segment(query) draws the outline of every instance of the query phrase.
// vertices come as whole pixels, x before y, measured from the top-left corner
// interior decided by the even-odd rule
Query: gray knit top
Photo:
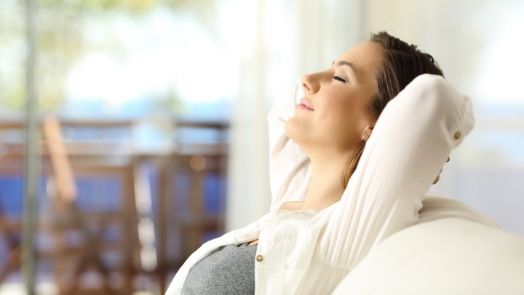
[[[209,255],[197,263],[189,272],[182,289],[182,295],[191,295],[195,294],[202,295],[217,295],[254,294],[255,290],[254,264],[257,245],[249,245],[245,243],[237,245],[229,245],[218,248]]]

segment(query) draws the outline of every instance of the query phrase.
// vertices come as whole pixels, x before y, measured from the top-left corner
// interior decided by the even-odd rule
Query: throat
[[[344,190],[340,183],[338,182],[330,187],[324,187],[318,190],[313,187],[309,190],[301,210],[321,210],[328,207],[337,202],[341,199]]]
[[[345,190],[343,183],[343,174],[346,156],[340,153],[338,156],[327,159],[325,158],[320,161],[313,161],[317,159],[311,159],[311,177],[306,197],[303,205],[302,210],[320,210],[330,206],[340,200]]]

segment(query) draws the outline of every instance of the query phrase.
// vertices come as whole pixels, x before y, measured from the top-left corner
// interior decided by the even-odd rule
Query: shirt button
[[[460,139],[462,135],[460,131],[456,131],[454,135],[454,137],[456,140]]]
[[[256,258],[257,263],[258,262],[262,262],[264,260],[264,256],[262,255],[257,255]]]

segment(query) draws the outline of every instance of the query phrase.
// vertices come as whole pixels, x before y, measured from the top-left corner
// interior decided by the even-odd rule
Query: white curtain
[[[237,228],[246,224],[262,214],[268,207],[268,198],[269,192],[267,170],[267,141],[264,114],[266,107],[266,71],[267,49],[265,45],[265,28],[264,24],[265,10],[265,0],[250,1],[244,11],[251,22],[244,23],[241,32],[241,54],[238,98],[233,103],[233,112],[230,147],[229,176],[229,184],[227,202],[227,214],[226,229]]]
[[[239,25],[239,43],[241,59],[238,96],[233,103],[233,112],[229,170],[229,184],[227,204],[227,231],[248,224],[268,211],[270,202],[266,116],[269,106],[276,97],[292,87],[293,83],[304,73],[325,68],[342,53],[362,38],[362,7],[359,0],[349,1],[338,0],[320,1],[303,1],[252,0],[248,1],[238,1],[237,5],[242,6],[242,21]]]

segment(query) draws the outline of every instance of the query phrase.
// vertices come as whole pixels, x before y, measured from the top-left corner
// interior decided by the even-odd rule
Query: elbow
[[[461,122],[466,113],[471,111],[469,98],[456,91],[442,76],[429,74],[423,74],[414,79],[406,89],[413,98],[411,109],[419,112],[423,110],[426,117],[440,120],[444,120],[447,127],[452,128]]]
[[[425,74],[417,77],[414,81],[413,89],[415,98],[413,101],[412,110],[421,113],[424,117],[428,119],[428,124],[442,125],[447,132],[449,141],[453,147],[458,146],[464,137],[473,129],[475,120],[474,119],[473,108],[471,100],[468,96],[463,95],[454,89],[443,77],[436,75]]]

